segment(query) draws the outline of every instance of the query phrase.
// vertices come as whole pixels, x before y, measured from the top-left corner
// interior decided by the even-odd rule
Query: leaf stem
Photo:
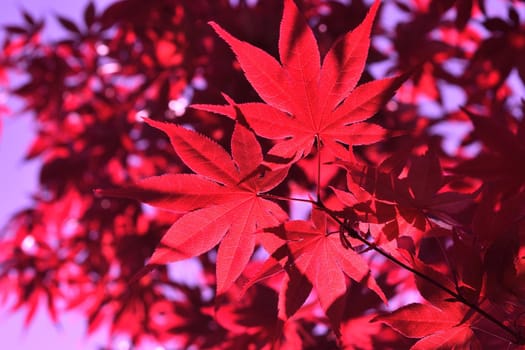
[[[331,210],[327,208],[321,203],[316,203],[317,206],[326,213],[348,232],[351,237],[358,240],[376,252],[399,266],[438,288],[451,296],[457,301],[462,303],[474,311],[487,319],[512,336],[516,340],[512,343],[520,344],[520,345],[525,343],[525,339],[517,332],[506,325],[495,317],[479,307],[479,306],[469,301],[457,292],[453,291],[439,282],[426,275],[403,262],[382,249],[375,244],[362,237],[358,232],[343,221]]]
[[[317,196],[316,203],[319,204],[321,203],[321,145],[319,135],[317,134],[315,138],[316,139],[317,157]]]

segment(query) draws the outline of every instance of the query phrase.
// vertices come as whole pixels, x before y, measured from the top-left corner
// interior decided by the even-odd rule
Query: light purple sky
[[[106,344],[107,334],[103,331],[90,338],[85,337],[85,320],[74,313],[61,315],[58,325],[53,324],[44,309],[38,311],[32,324],[27,330],[23,326],[25,312],[13,314],[5,307],[0,306],[0,330],[1,348],[6,349],[39,350],[51,349],[56,350],[91,350],[96,349]],[[0,162],[2,166],[0,173],[0,226],[4,226],[8,218],[17,211],[31,204],[30,196],[37,185],[37,171],[40,165],[36,162],[24,163],[23,157],[33,137],[35,131],[31,116],[27,115],[2,118],[2,129],[0,135]],[[53,15],[58,14],[64,15],[78,22],[82,17],[82,11],[88,0],[3,0],[0,13],[0,25],[21,23],[20,9],[24,8],[37,18],[45,18],[47,23],[44,38],[60,37],[61,30]],[[12,109],[17,110],[17,101],[8,98],[0,88],[0,103],[6,102]],[[95,0],[99,11],[113,1],[110,0]]]

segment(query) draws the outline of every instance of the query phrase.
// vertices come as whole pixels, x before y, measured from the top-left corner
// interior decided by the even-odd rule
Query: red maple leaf
[[[453,217],[469,206],[472,202],[472,195],[450,191],[446,190],[446,180],[442,175],[442,169],[437,155],[433,151],[428,151],[420,156],[413,155],[409,159],[409,165],[406,177],[400,178],[393,171],[387,172],[381,168],[368,167],[364,170],[358,169],[356,164],[345,162],[339,162],[348,169],[347,187],[353,195],[359,194],[361,198],[367,198],[366,193],[362,193],[362,189],[372,195],[373,205],[377,222],[384,225],[382,231],[388,240],[392,240],[402,234],[424,233],[428,228],[430,218],[450,224],[455,224]],[[341,201],[348,206],[352,206],[354,198],[349,197],[347,192],[334,190],[336,194]]]
[[[450,298],[451,294],[431,283],[426,279],[416,276],[416,281],[417,288],[423,298],[431,304],[411,303],[398,309],[389,314],[376,317],[373,321],[381,321],[405,336],[411,338],[422,338],[411,347],[411,349],[447,349],[451,348],[468,349],[480,349],[479,341],[470,326],[478,319],[480,315],[473,314],[467,305],[453,302]],[[419,259],[406,251],[398,250],[399,256],[415,269],[431,280],[439,284],[450,291],[457,290],[456,284],[447,277]]]
[[[462,305],[448,303],[447,309],[441,309],[425,304],[414,303],[405,306],[388,315],[377,317],[375,320],[381,321],[389,325],[407,337],[416,338],[422,338],[410,348],[414,350],[435,349],[448,349],[452,348],[465,349],[481,349],[480,344],[472,330],[469,323],[464,323],[466,308]]]
[[[339,329],[346,303],[347,284],[345,275],[358,282],[364,282],[384,300],[386,298],[372,276],[367,262],[354,250],[343,247],[338,234],[331,234],[328,230],[327,214],[317,209],[312,209],[312,222],[299,220],[287,222],[276,228],[270,228],[265,230],[284,240],[285,244],[275,249],[280,244],[270,237],[262,242],[272,255],[268,262],[277,261],[288,272],[279,296],[279,318],[286,320],[293,316],[306,300],[312,289],[315,289],[322,308],[330,320],[336,334],[340,334]],[[274,270],[269,263],[263,269],[267,271]],[[265,273],[260,273],[257,278],[261,277]]]
[[[386,101],[390,99],[397,88],[404,80],[405,76],[396,77],[373,81],[356,87],[364,68],[370,44],[370,32],[380,1],[375,1],[364,21],[356,28],[338,40],[324,57],[322,66],[317,42],[312,31],[292,0],[285,0],[280,30],[279,49],[280,62],[262,50],[234,37],[214,22],[210,23],[215,30],[230,46],[235,53],[247,79],[266,103],[246,103],[237,105],[249,124],[258,135],[278,141],[268,154],[280,157],[297,159],[311,152],[313,144],[317,140],[336,155],[348,156],[342,144],[350,146],[376,143],[385,137],[385,130],[378,125],[362,122],[375,114]],[[194,107],[226,115],[235,119],[235,110],[226,106],[202,105],[194,105]]]
[[[464,161],[451,170],[456,174],[465,175],[480,178],[485,185],[490,184],[503,193],[508,194],[513,194],[522,189],[525,182],[525,164],[522,159],[525,159],[525,123],[523,120],[517,121],[513,119],[495,118],[489,118],[475,114],[465,109],[465,111],[470,119],[474,127],[473,134],[479,140],[487,147],[475,157]]]
[[[98,190],[99,194],[132,198],[165,209],[187,213],[174,223],[164,236],[148,264],[162,264],[201,255],[220,243],[217,258],[217,287],[218,293],[224,292],[241,274],[253,252],[257,237],[253,233],[263,228],[277,225],[288,216],[277,204],[259,197],[260,193],[268,191],[278,185],[287,175],[287,168],[276,171],[266,171],[260,167],[263,160],[261,148],[253,133],[238,123],[235,127],[231,141],[232,157],[220,146],[206,137],[175,124],[163,123],[146,119],[147,123],[165,132],[168,136],[177,154],[195,174],[169,174],[144,179],[132,185],[113,190]]]

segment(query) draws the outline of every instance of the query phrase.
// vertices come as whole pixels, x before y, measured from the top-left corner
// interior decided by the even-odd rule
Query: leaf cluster
[[[5,72],[23,72],[31,78],[8,91],[23,100],[25,109],[33,112],[38,131],[26,158],[41,160],[40,187],[34,198],[34,206],[15,215],[5,230],[5,238],[1,243],[0,278],[6,299],[15,298],[14,310],[28,306],[27,323],[42,304],[57,323],[62,310],[77,309],[85,313],[90,333],[109,320],[112,335],[126,334],[134,345],[240,349],[253,348],[387,348],[446,349],[517,348],[523,344],[523,247],[525,207],[525,111],[515,84],[523,79],[524,34],[517,3],[507,3],[507,18],[491,14],[484,1],[373,2],[267,1],[235,6],[226,1],[141,2],[124,0],[100,11],[88,3],[81,24],[58,15],[67,37],[47,44],[40,35],[45,23],[24,12],[24,25],[6,26],[1,58]],[[405,21],[389,20],[393,14],[410,18]],[[467,131],[453,138],[460,125]]]

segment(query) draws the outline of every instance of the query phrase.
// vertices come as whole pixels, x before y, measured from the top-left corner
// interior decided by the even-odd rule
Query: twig
[[[317,206],[326,213],[348,232],[351,237],[358,240],[376,252],[392,262],[440,289],[452,297],[457,301],[462,303],[487,319],[509,334],[513,336],[516,344],[525,344],[525,340],[519,333],[507,326],[495,317],[479,307],[479,306],[466,300],[461,294],[453,291],[439,282],[399,260],[373,243],[362,237],[356,230],[349,226],[343,221],[332,211],[326,207],[321,203],[316,203]]]

